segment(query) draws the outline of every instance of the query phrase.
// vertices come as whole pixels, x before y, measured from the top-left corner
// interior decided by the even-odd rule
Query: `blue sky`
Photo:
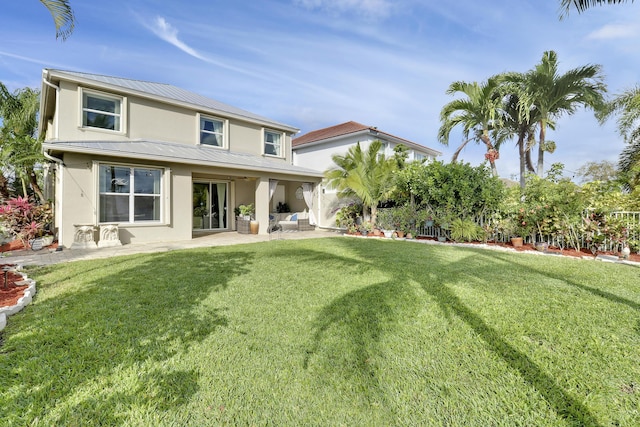
[[[38,0],[8,1],[0,17],[0,80],[12,90],[28,86],[40,88],[41,68],[72,70],[172,84],[300,128],[301,133],[353,120],[442,151],[446,162],[463,138],[454,131],[448,148],[437,143],[440,109],[454,98],[444,93],[452,81],[480,81],[503,71],[527,71],[539,62],[545,50],[557,51],[561,72],[587,64],[602,64],[611,96],[640,83],[640,3],[595,8],[583,14],[574,13],[559,21],[559,0],[459,0],[452,2],[421,0],[277,0],[231,1],[194,0],[186,2],[152,0],[95,2],[71,0],[77,19],[76,30],[66,42],[57,40],[50,15]],[[545,156],[545,164],[564,162],[568,175],[587,161],[616,160],[623,146],[612,121],[600,127],[589,110],[559,119],[556,130],[547,137],[558,143],[556,153]],[[518,171],[516,144],[506,144],[496,165],[502,177],[513,177]],[[462,159],[475,165],[483,161],[484,148],[470,145],[462,154]]]

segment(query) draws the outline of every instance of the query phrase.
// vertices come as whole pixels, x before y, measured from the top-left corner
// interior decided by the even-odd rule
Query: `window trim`
[[[135,213],[134,208],[129,211],[129,221],[122,221],[117,223],[124,226],[149,226],[168,225],[170,221],[169,209],[170,205],[170,185],[168,185],[171,173],[171,168],[160,166],[102,161],[94,161],[93,164],[94,169],[96,194],[95,202],[96,210],[95,212],[96,218],[95,224],[105,224],[114,223],[114,221],[101,222],[100,215],[101,210],[100,199],[102,194],[100,190],[100,174],[101,166],[110,166],[134,169],[150,169],[159,170],[161,174],[160,181],[160,192],[158,196],[160,204],[160,216],[159,220],[134,221],[130,220]],[[135,205],[135,200],[134,183],[129,193],[129,204],[130,208]],[[123,195],[128,193],[117,193]],[[104,193],[108,195],[113,193]]]
[[[272,129],[266,128],[262,128],[262,155],[277,158],[285,158],[285,151],[286,137],[284,132],[278,131]],[[280,136],[280,142],[279,153],[274,155],[275,154],[269,154],[266,152],[267,138],[266,139],[267,133],[275,134]]]
[[[79,87],[79,123],[79,128],[82,130],[87,130],[110,133],[113,134],[125,134],[127,127],[126,116],[127,118],[127,97],[110,93],[98,91],[81,87]],[[115,116],[119,116],[120,120],[120,129],[114,130],[104,128],[89,126],[84,124],[84,114],[85,110],[84,103],[84,98],[86,94],[88,96],[93,95],[98,98],[112,99],[120,103],[120,114],[112,114]]]
[[[196,135],[196,143],[201,146],[205,147],[209,147],[217,149],[228,149],[228,138],[229,130],[228,119],[224,119],[219,117],[209,115],[202,113],[197,113],[196,128],[197,128]],[[222,123],[222,146],[218,146],[206,144],[202,144],[200,135],[203,131],[201,127],[201,123],[203,119],[207,119],[220,122]],[[205,131],[206,133],[215,134],[214,132]]]

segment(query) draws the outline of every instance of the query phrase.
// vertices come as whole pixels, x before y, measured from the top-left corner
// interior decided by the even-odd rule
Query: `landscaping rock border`
[[[19,299],[15,305],[0,308],[0,331],[4,330],[7,324],[8,317],[20,311],[32,301],[33,297],[36,293],[36,282],[32,279],[28,278],[26,274],[19,271],[17,271],[23,278],[23,280],[15,283],[19,285],[28,285],[23,296]],[[19,265],[16,270],[20,269]]]

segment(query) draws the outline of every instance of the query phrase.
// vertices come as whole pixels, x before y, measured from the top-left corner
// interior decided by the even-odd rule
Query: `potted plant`
[[[254,213],[254,208],[253,204],[249,204],[247,205],[243,204],[238,206],[238,211],[241,218],[249,221]]]
[[[379,209],[377,217],[377,225],[380,227],[386,238],[391,238],[394,232],[394,228],[393,221],[392,211],[389,207],[385,209]]]
[[[360,228],[360,231],[363,236],[367,236],[369,233],[373,231],[373,226],[370,221],[363,221],[360,225],[359,230]]]
[[[291,212],[289,207],[287,203],[282,202],[278,202],[278,204],[276,207],[276,213],[286,213]]]

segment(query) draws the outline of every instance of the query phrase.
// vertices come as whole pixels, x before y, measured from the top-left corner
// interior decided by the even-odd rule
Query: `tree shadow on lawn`
[[[544,270],[540,268],[536,268],[528,264],[520,264],[529,271],[530,274],[537,274],[561,281],[568,285],[589,293],[593,295],[607,300],[614,303],[625,305],[632,309],[640,311],[640,303],[601,289],[596,287],[570,280],[568,280],[567,274],[558,273],[548,270]],[[625,264],[604,264],[608,267],[615,268],[628,268],[629,266]],[[513,263],[513,259],[507,259],[506,254],[496,254],[495,258],[501,259]],[[567,260],[573,262],[600,262],[598,261],[572,260]]]
[[[294,286],[300,289],[317,303],[321,299],[330,299],[315,317],[312,326],[314,332],[303,355],[302,367],[331,389],[334,385],[332,378],[339,378],[338,383],[345,384],[341,379],[348,378],[348,383],[366,401],[365,406],[374,405],[384,407],[385,395],[378,381],[378,371],[385,368],[379,359],[378,343],[386,333],[392,333],[397,320],[413,316],[420,303],[411,287],[402,282],[390,281],[380,277],[378,268],[368,262],[360,262],[353,256],[354,252],[332,251],[342,239],[323,239],[320,245],[313,245],[308,249],[290,249],[282,245],[272,250],[269,255],[279,259],[288,259],[292,264],[311,266],[312,277],[301,277],[297,272],[282,272],[283,276],[289,274]],[[331,281],[343,279],[345,275],[358,278],[358,284],[344,283],[342,288],[334,287]],[[332,292],[346,291],[337,297],[324,291],[328,281]],[[325,251],[323,245],[328,243],[330,247]]]
[[[195,393],[195,386],[187,389],[175,377],[185,378],[197,385],[196,373],[167,370],[161,373],[155,368],[176,354],[187,351],[192,344],[201,342],[218,328],[228,324],[221,309],[207,306],[201,303],[211,293],[225,289],[233,277],[243,274],[253,255],[249,252],[225,252],[217,256],[214,248],[120,258],[94,261],[98,266],[90,269],[105,272],[101,277],[75,275],[78,291],[69,292],[38,302],[38,298],[9,325],[20,329],[7,338],[0,352],[0,377],[6,396],[2,405],[10,419],[30,420],[45,419],[47,414],[62,407],[86,408],[90,402],[98,399],[102,402],[99,406],[109,411],[107,402],[115,402],[121,399],[152,404],[157,407],[174,398],[174,394]],[[143,369],[155,371],[149,376],[142,376],[126,391],[121,383],[100,390],[96,397],[96,387],[121,371]],[[47,278],[74,276],[63,272],[69,265],[59,265],[31,271],[38,282],[41,296],[46,294]],[[155,398],[140,398],[137,389],[151,387],[158,391]],[[87,389],[80,397],[73,397],[79,389]],[[59,424],[61,420],[52,419],[53,424]]]
[[[351,365],[344,364],[346,369],[354,369],[365,386],[377,387],[375,374],[364,361],[372,349],[376,348],[382,325],[392,322],[395,317],[409,314],[405,310],[389,309],[389,307],[401,306],[413,297],[405,286],[411,282],[416,282],[436,301],[446,315],[455,316],[468,325],[505,364],[519,373],[522,379],[537,391],[558,414],[573,424],[598,426],[598,422],[586,406],[570,395],[549,375],[542,370],[533,360],[510,344],[477,313],[468,307],[449,286],[458,283],[463,283],[470,276],[481,277],[490,282],[493,275],[497,281],[504,280],[503,274],[495,269],[495,263],[478,262],[476,257],[487,256],[482,249],[455,248],[463,254],[460,261],[446,259],[436,248],[426,245],[416,245],[411,260],[389,263],[389,255],[394,249],[393,244],[405,245],[410,243],[398,242],[361,242],[354,239],[339,242],[356,253],[373,269],[378,269],[390,278],[385,282],[375,284],[340,297],[323,309],[316,322],[315,347],[310,354],[318,353],[320,347],[331,343],[323,343],[323,337],[328,328],[343,328],[346,336],[352,338]],[[424,265],[415,261],[424,260]],[[336,348],[335,353],[341,350]]]

